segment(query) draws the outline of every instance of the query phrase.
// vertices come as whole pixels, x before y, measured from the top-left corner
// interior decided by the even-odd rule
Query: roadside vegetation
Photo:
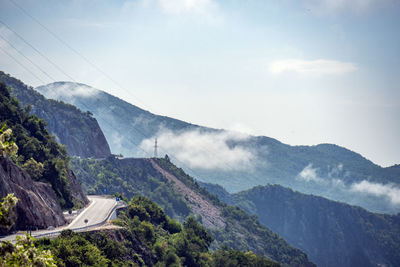
[[[55,139],[47,130],[45,121],[35,116],[30,114],[30,105],[23,109],[21,108],[17,99],[11,96],[9,90],[4,83],[0,83],[0,117],[1,153],[0,157],[8,156],[19,166],[27,171],[35,181],[47,182],[51,185],[57,196],[60,204],[63,209],[69,209],[80,203],[74,203],[69,186],[67,176],[68,157],[65,147],[57,143]]]

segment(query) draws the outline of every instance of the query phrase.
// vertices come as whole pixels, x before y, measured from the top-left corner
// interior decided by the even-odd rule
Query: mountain
[[[71,166],[87,192],[99,194],[105,191],[109,193],[121,193],[128,198],[137,195],[144,195],[159,204],[168,215],[182,221],[188,216],[192,215],[207,228],[215,240],[212,247],[217,248],[224,246],[243,251],[252,251],[259,255],[263,255],[286,266],[313,266],[304,253],[288,244],[280,237],[261,224],[253,217],[238,208],[227,205],[219,201],[217,197],[210,194],[182,170],[171,163],[168,157],[160,159],[153,158],[149,159],[126,158],[120,159],[112,157],[103,160],[87,159],[71,159]]]
[[[24,106],[30,105],[32,113],[46,121],[49,131],[55,136],[57,141],[67,146],[68,154],[83,157],[105,158],[111,154],[110,149],[105,137],[96,120],[88,112],[84,113],[72,105],[58,101],[47,99],[36,91],[26,85],[19,80],[12,77],[0,71],[0,82],[4,82],[12,91],[12,95],[16,97],[20,102]]]
[[[320,266],[398,266],[400,259],[400,215],[387,215],[372,213],[361,208],[311,195],[306,195],[278,185],[258,186],[248,190],[230,195],[219,185],[203,184],[210,193],[215,193],[230,204],[239,206],[249,213],[258,216],[260,222],[284,238],[292,245],[305,251],[313,262]]]
[[[109,94],[86,85],[68,82],[58,82],[35,88],[47,97],[74,104],[83,110],[92,112],[103,130],[113,153],[128,156],[144,156],[143,150],[152,153],[155,138],[158,138],[159,153],[170,155],[172,161],[180,165],[191,175],[197,177],[200,181],[220,184],[230,192],[238,192],[258,185],[279,184],[309,194],[313,194],[363,207],[375,212],[388,213],[396,213],[400,211],[400,203],[394,195],[400,194],[400,175],[396,168],[382,168],[357,153],[333,144],[323,144],[312,146],[291,146],[272,138],[261,136],[249,136],[195,125],[171,118],[153,114]]]
[[[125,156],[140,156],[138,147],[143,140],[154,136],[160,129],[164,127],[171,130],[188,130],[204,128],[178,120],[163,116],[155,115],[128,103],[116,97],[104,92],[83,84],[67,82],[57,82],[42,86],[34,88],[48,98],[63,101],[77,106],[79,109],[92,112],[98,121],[111,147],[111,151],[115,154],[122,154]]]
[[[45,121],[31,114],[20,106],[18,100],[11,96],[10,91],[4,83],[0,83],[0,182],[0,199],[13,192],[19,200],[17,207],[17,220],[15,225],[16,229],[46,228],[48,226],[59,226],[66,222],[62,213],[62,209],[78,208],[87,204],[88,200],[74,174],[68,167],[68,157],[64,146],[57,143],[54,138],[47,130]]]

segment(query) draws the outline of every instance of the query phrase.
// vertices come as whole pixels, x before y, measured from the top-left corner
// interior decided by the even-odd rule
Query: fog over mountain
[[[278,184],[292,188],[301,192],[314,194],[360,206],[376,212],[396,213],[400,211],[398,196],[400,191],[400,183],[396,167],[382,168],[357,153],[333,144],[322,144],[314,146],[290,146],[270,137],[245,135],[245,134],[199,126],[168,117],[156,115],[124,101],[114,96],[86,85],[68,82],[58,82],[35,88],[47,97],[74,104],[84,111],[90,110],[98,121],[110,145],[112,153],[138,157],[152,156],[154,152],[154,139],[158,139],[158,155],[168,154],[174,162],[180,165],[189,173],[202,181],[220,184],[231,192],[235,192],[270,183]]]

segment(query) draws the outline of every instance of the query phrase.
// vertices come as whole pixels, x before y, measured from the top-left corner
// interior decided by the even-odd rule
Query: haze
[[[335,0],[268,1],[162,0],[114,1],[90,0],[82,1],[2,0],[0,6],[0,69],[33,86],[54,82],[49,77],[59,81],[72,80],[87,84],[115,95],[152,112],[211,127],[230,129],[251,134],[268,136],[293,145],[311,145],[321,143],[334,143],[352,149],[378,164],[385,166],[400,163],[400,60],[400,1],[364,0],[351,1]],[[33,20],[30,16],[38,20],[97,67],[93,67]],[[19,38],[17,33],[59,66],[65,73],[59,71]],[[15,48],[46,71],[47,76],[14,49]]]

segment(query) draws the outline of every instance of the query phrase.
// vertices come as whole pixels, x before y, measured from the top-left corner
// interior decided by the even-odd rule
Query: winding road
[[[31,234],[34,237],[56,236],[62,231],[68,229],[75,231],[86,231],[92,228],[102,226],[100,225],[105,224],[108,219],[114,211],[118,208],[124,207],[124,204],[115,200],[115,198],[111,198],[106,196],[99,196],[93,195],[88,197],[90,202],[89,206],[84,209],[69,225],[64,226],[49,230],[32,231]],[[15,242],[17,236],[25,235],[25,233],[19,233],[0,238],[0,241],[8,241]]]

